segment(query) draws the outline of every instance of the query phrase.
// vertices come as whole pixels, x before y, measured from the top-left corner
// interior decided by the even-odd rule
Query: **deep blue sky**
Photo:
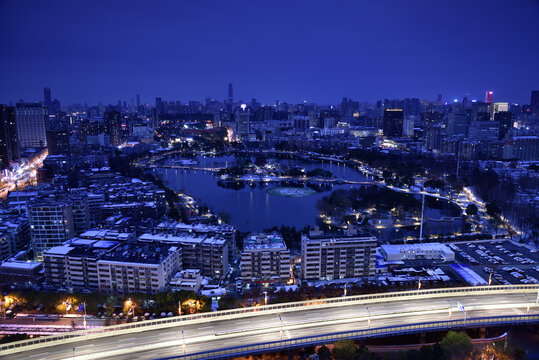
[[[30,101],[43,99],[43,86],[50,86],[54,96],[64,104],[76,102],[107,103],[133,99],[139,93],[143,102],[154,104],[155,96],[184,101],[209,97],[222,99],[226,98],[228,81],[234,84],[235,99],[255,97],[266,104],[278,100],[292,102],[307,100],[323,103],[337,103],[344,96],[366,101],[388,98],[416,97],[433,99],[441,92],[445,101],[469,93],[474,98],[483,98],[485,89],[494,89],[496,99],[528,104],[531,89],[539,89],[539,0],[441,1],[434,0],[388,1],[379,0],[275,1],[250,0],[246,1],[203,0],[185,1],[38,1],[0,0],[0,103],[22,99]]]

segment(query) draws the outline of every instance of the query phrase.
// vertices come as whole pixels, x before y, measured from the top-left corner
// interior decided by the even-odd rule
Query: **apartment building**
[[[244,242],[243,250],[241,254],[241,277],[244,282],[267,283],[286,283],[290,278],[290,252],[280,235],[276,233],[270,234],[259,234],[248,237]]]
[[[375,274],[375,266],[377,239],[371,235],[367,233],[360,232],[354,229],[349,229],[344,231],[326,234],[316,228],[307,235],[302,235],[301,253],[302,267],[302,275],[305,280],[330,280],[371,276]]]

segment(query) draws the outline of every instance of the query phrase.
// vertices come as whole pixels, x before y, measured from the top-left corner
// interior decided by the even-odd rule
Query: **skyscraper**
[[[41,103],[16,103],[16,116],[17,132],[19,141],[19,145],[23,148],[40,147],[47,147],[46,136],[46,132],[45,128],[48,116],[47,111],[42,105]]]
[[[228,86],[228,100],[229,104],[233,104],[233,88],[232,83],[229,83]]]
[[[530,108],[534,111],[539,109],[539,90],[533,90],[531,93]]]
[[[403,124],[404,114],[403,109],[389,108],[384,109],[383,124],[383,132],[384,136],[389,137],[402,137],[403,131]]]
[[[45,87],[44,90],[44,106],[48,109],[48,113],[52,113],[51,110],[52,101],[51,94],[51,90],[49,87]]]
[[[136,103],[137,109],[140,105],[140,96],[138,93],[136,96]]]
[[[499,139],[501,140],[505,139],[506,135],[513,127],[513,120],[512,113],[508,111],[499,111],[494,114],[494,121],[498,123],[499,123]]]
[[[493,99],[493,91],[486,91],[485,98],[485,102],[487,103],[491,103]]]
[[[241,108],[236,109],[234,116],[235,118],[235,132],[236,136],[241,138],[248,137],[250,130],[250,118],[251,114],[250,109],[246,108],[245,105],[242,105]]]
[[[120,112],[114,110],[106,111],[104,115],[105,130],[106,134],[110,136],[110,144],[113,146],[119,146],[122,142],[122,121]]]
[[[17,135],[17,128],[16,123],[15,108],[10,106],[0,105],[0,169],[4,169],[8,167],[12,161],[16,161],[20,159],[19,147]]]

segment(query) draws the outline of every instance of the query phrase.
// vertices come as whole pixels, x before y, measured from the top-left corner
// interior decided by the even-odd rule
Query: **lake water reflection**
[[[152,170],[155,175],[163,179],[167,185],[177,191],[182,190],[196,198],[202,205],[206,205],[216,213],[229,213],[231,224],[240,230],[255,232],[280,225],[294,226],[299,229],[308,225],[315,226],[318,218],[318,212],[315,206],[318,200],[329,194],[331,190],[300,198],[293,198],[271,195],[266,192],[267,188],[279,186],[275,183],[267,186],[246,187],[239,190],[225,189],[217,185],[217,178],[212,173],[200,170],[192,170],[159,168]],[[320,168],[330,171],[338,178],[350,180],[364,181],[369,179],[357,170],[339,163],[327,161],[321,162],[310,162],[287,159],[279,159],[272,161],[289,166],[299,166],[309,170]],[[206,157],[195,157],[198,167],[202,168],[232,166],[236,165],[238,160],[234,156]],[[455,228],[460,228],[462,224],[446,224],[435,224],[437,228],[425,229],[426,235],[432,231],[444,233]],[[437,218],[448,215],[442,210],[426,209],[427,215]],[[393,238],[402,234],[387,231],[381,234],[383,238]],[[349,189],[358,185],[335,185],[332,189]],[[164,161],[168,164],[172,164],[174,159],[170,158]]]

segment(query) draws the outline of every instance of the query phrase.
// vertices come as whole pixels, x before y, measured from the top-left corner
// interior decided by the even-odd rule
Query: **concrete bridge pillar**
[[[481,327],[479,330],[479,334],[481,339],[484,339],[486,336],[486,327]]]

